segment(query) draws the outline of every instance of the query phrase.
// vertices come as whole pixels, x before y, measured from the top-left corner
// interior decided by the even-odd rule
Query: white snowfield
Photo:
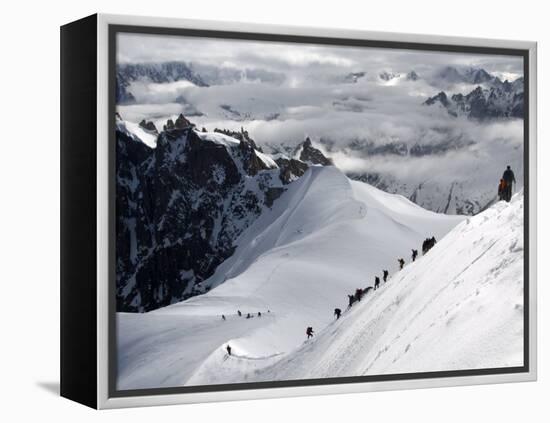
[[[212,287],[209,293],[145,314],[118,313],[118,389],[125,389],[363,375],[522,365],[523,291],[523,197],[519,193],[510,204],[501,202],[476,217],[442,215],[427,211],[398,195],[388,194],[360,182],[352,182],[335,167],[312,167],[274,203],[273,209],[262,214],[238,239],[236,252],[205,283]],[[347,294],[374,284],[374,276],[382,276],[382,269],[390,270],[390,280],[347,311]],[[439,241],[429,254],[410,264],[411,248],[421,250],[422,241],[433,234]],[[310,325],[315,331],[315,337],[306,342],[305,330]],[[345,312],[336,322],[332,312],[337,306]],[[400,256],[408,262],[403,271],[397,271]],[[232,356],[227,355],[226,345],[232,346]],[[247,312],[255,317],[246,319]]]
[[[117,119],[117,127],[119,131],[124,132],[133,139],[137,142],[141,142],[151,148],[156,148],[158,134],[153,133],[143,128],[136,123],[119,119]]]
[[[523,195],[518,193],[510,204],[501,201],[487,211],[460,224],[426,255],[397,274],[372,295],[368,295],[341,318],[323,330],[313,342],[309,342],[270,366],[260,368],[252,378],[256,380],[324,378],[346,376],[523,366]],[[197,383],[211,381],[214,374],[206,365],[193,378]]]

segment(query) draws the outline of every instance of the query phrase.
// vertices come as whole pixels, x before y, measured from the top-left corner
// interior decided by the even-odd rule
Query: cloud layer
[[[117,41],[117,59],[119,64],[136,63],[186,62],[197,73],[209,81],[209,87],[198,87],[184,80],[161,84],[145,80],[134,81],[129,88],[136,99],[136,104],[119,106],[118,110],[126,120],[137,122],[144,118],[153,120],[160,129],[166,119],[184,113],[199,126],[237,129],[244,126],[258,143],[265,146],[295,145],[308,136],[334,158],[336,164],[346,171],[387,173],[405,180],[413,173],[415,182],[434,177],[450,178],[463,171],[466,178],[488,160],[522,162],[523,129],[521,120],[483,123],[451,117],[442,108],[422,106],[425,99],[444,89],[449,94],[470,92],[476,86],[468,83],[441,78],[441,70],[449,66],[457,69],[482,68],[498,78],[513,80],[522,76],[523,63],[520,57],[407,50],[347,47],[133,34],[119,34]],[[386,145],[425,146],[447,146],[445,153],[414,157],[364,153]],[[412,70],[419,78],[410,78]],[[369,147],[353,149],[350,145]]]

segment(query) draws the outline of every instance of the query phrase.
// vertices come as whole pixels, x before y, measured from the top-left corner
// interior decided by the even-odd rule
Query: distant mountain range
[[[189,81],[198,86],[207,87],[208,83],[187,64],[183,62],[165,62],[161,63],[131,64],[121,64],[117,66],[116,87],[116,100],[117,104],[130,103],[136,99],[129,89],[131,83],[140,80],[145,80],[156,83],[164,83],[185,80]]]
[[[434,75],[435,79],[443,80],[449,83],[459,83],[480,84],[492,81],[495,77],[482,68],[471,68],[461,69],[451,66],[447,66],[436,71]]]
[[[373,74],[377,81],[401,83],[425,82],[434,87],[468,87],[470,91],[463,93],[450,93],[441,91],[423,102],[427,110],[441,108],[452,118],[465,118],[480,122],[523,118],[524,109],[524,81],[521,77],[512,82],[500,79],[481,68],[464,68],[448,66],[429,74],[418,74],[413,70],[398,72],[388,70]],[[405,158],[442,157],[456,151],[464,151],[480,141],[465,133],[454,133],[443,125],[431,129],[441,141],[436,141],[420,136],[417,141],[395,139],[384,141],[373,138],[338,139],[336,143],[328,138],[309,139],[297,146],[295,141],[279,141],[265,147],[280,162],[282,182],[288,183],[312,164],[326,165],[331,162],[329,156],[345,156],[367,160],[377,156],[382,160]],[[447,183],[436,179],[422,180],[412,175],[405,177],[368,169],[363,171],[348,171],[349,178],[368,182],[379,188],[392,193],[400,193],[425,208],[438,212],[475,214],[484,209],[494,198],[493,175],[477,181],[457,179]],[[117,71],[117,97],[119,104],[136,101],[130,89],[134,81],[146,81],[162,83],[184,80],[201,87],[232,83],[238,80],[255,78],[265,81],[282,81],[285,77],[271,71],[223,69],[180,62],[170,62],[159,64],[131,64],[119,65]],[[281,120],[278,113],[269,113],[264,110],[240,110],[238,105],[221,102],[218,106],[223,119],[241,122],[256,120]],[[332,104],[337,111],[365,112],[366,102],[351,97],[345,100],[335,100]],[[503,152],[493,172],[497,176],[503,164],[512,163],[517,169],[521,160],[515,150]],[[339,83],[356,83],[368,77],[367,72],[361,70],[339,76]],[[175,100],[183,105],[187,117],[203,115],[181,95]],[[225,134],[238,140],[240,136],[236,131]],[[254,150],[261,151],[258,145],[254,144]]]
[[[204,87],[229,84],[244,80],[280,83],[285,79],[285,75],[263,69],[239,69],[227,67],[221,67],[176,61],[171,62],[153,63],[117,64],[116,91],[116,98],[117,104],[133,103],[135,99],[130,87],[132,82],[143,81],[158,83],[164,83],[180,81],[188,81],[197,86]]]
[[[379,78],[387,82],[393,79],[400,77],[400,74],[387,71],[384,71],[379,74]]]
[[[460,175],[454,175],[443,170],[432,177],[422,177],[413,170],[404,176],[390,172],[371,169],[350,171],[345,172],[350,179],[361,181],[392,194],[400,194],[424,208],[439,213],[474,215],[484,210],[496,200],[495,182],[502,173],[505,164],[511,164],[515,171],[518,182],[517,190],[523,186],[521,155],[511,146],[503,146],[498,158],[493,157],[489,160],[483,156],[468,153],[469,159],[465,166],[476,170],[470,173],[466,172]],[[443,163],[447,156],[476,147],[476,140],[469,137],[451,132],[442,132],[444,141],[433,143],[419,141],[413,144],[397,141],[377,144],[373,141],[356,139],[346,144],[335,143],[327,139],[319,139],[312,145],[324,159],[318,159],[312,163],[321,164],[331,163],[331,155],[368,161],[385,162],[404,160],[415,160],[441,158]],[[295,149],[284,145],[270,146],[271,151],[280,151],[306,161],[311,161],[301,155],[301,151],[307,151],[302,143]]]
[[[472,84],[480,84],[466,95],[460,93],[449,95],[443,91],[428,99],[423,103],[428,106],[439,106],[445,108],[450,115],[455,117],[464,116],[474,119],[481,120],[500,118],[523,118],[524,112],[524,81],[523,77],[517,79],[512,82],[502,81],[497,77],[491,75],[482,69],[470,69],[463,73],[459,73],[455,68],[446,68],[438,75],[448,81],[455,82],[466,82]]]

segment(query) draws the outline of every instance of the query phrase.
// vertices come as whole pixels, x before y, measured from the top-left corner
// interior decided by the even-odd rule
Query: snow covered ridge
[[[210,287],[201,283],[214,272],[218,265],[234,252],[236,239],[265,210],[270,208],[288,184],[302,176],[309,165],[297,159],[280,157],[274,158],[260,151],[245,130],[231,135],[220,132],[199,131],[181,114],[175,121],[169,120],[160,135],[153,123],[144,121],[139,124],[125,121],[118,115],[116,125],[117,159],[117,310],[122,311],[148,311],[204,292]]]
[[[269,210],[265,209],[258,218],[243,231],[236,241],[236,249],[203,284],[212,288],[206,293],[145,314],[118,313],[119,388],[163,387],[263,379],[262,373],[254,373],[287,358],[300,349],[305,338],[304,331],[307,326],[313,326],[318,336],[331,331],[334,307],[346,308],[348,294],[374,283],[374,277],[386,269],[394,276],[398,270],[398,258],[403,257],[409,263],[412,248],[419,248],[426,237],[434,235],[438,240],[466,217],[437,214],[423,209],[401,196],[386,193],[361,182],[351,181],[335,167],[311,166],[304,175],[289,185]],[[225,347],[231,345],[234,356],[228,358]],[[246,320],[248,312],[254,317]],[[282,380],[278,375],[272,380]]]
[[[343,318],[328,326],[313,340],[277,361],[263,368],[259,366],[251,376],[253,380],[320,378],[328,377],[508,367],[523,366],[523,193],[518,193],[509,204],[501,201],[482,214],[468,219],[457,226],[426,255],[391,278],[384,287],[347,312]]]
[[[117,119],[116,123],[116,127],[117,131],[123,133],[130,138],[137,142],[141,142],[151,148],[155,148],[157,140],[158,134],[157,132],[150,131],[135,123],[127,121],[122,121],[121,119]]]
[[[314,341],[292,353],[286,358],[258,372],[258,379],[268,380],[275,375],[285,379],[417,372],[493,368],[523,365],[523,194],[518,194],[510,204],[500,202],[487,211],[460,224],[430,251],[427,255],[395,276],[380,290],[321,333]]]

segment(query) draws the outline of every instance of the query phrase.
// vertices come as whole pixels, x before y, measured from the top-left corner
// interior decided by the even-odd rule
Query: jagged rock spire
[[[146,121],[144,118],[139,124],[140,127],[146,130],[151,132],[158,133],[157,129],[153,122],[151,121]]]
[[[305,141],[301,145],[301,150],[299,158],[302,161],[316,165],[329,166],[333,164],[331,159],[326,157],[320,150],[314,147],[310,138],[306,137]]]

